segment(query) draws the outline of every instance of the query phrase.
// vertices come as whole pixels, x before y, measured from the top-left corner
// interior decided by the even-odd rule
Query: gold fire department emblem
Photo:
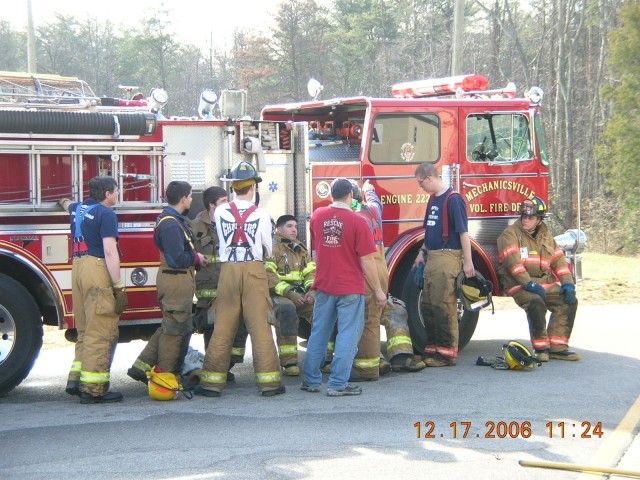
[[[401,147],[401,156],[403,160],[407,162],[411,162],[414,159],[415,155],[415,147],[413,144],[409,143],[404,143]]]

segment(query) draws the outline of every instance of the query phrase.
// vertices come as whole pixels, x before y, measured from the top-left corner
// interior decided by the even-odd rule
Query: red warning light
[[[485,90],[488,86],[488,79],[481,75],[471,74],[435,79],[431,79],[399,83],[392,86],[392,95],[397,98],[412,97],[419,97],[455,94],[458,89],[466,91],[472,91]]]

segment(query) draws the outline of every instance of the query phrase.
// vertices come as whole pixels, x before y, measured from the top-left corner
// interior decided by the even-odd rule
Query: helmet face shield
[[[503,345],[503,353],[504,359],[509,368],[515,370],[533,369],[536,364],[539,366],[540,364],[527,348],[519,342],[513,341],[509,341],[508,343]]]
[[[477,270],[472,278],[466,278],[465,272],[461,272],[456,279],[456,294],[464,309],[468,311],[477,311],[491,304],[492,298],[493,284],[482,276]]]
[[[525,199],[522,204],[521,211],[521,216],[537,216],[543,219],[546,215],[546,207],[545,203],[541,199],[537,197],[533,197],[532,199]]]
[[[535,210],[533,202],[530,200],[525,200],[522,205],[521,214],[522,215],[535,215]]]

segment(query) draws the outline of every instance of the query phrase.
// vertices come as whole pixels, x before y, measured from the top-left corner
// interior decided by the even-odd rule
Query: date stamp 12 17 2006
[[[448,424],[445,428],[440,428],[435,421],[426,421],[413,423],[417,439],[428,439],[445,438],[450,439],[483,438],[490,439],[521,438],[525,439],[535,435],[541,435],[550,438],[581,438],[585,439],[596,438],[601,438],[604,434],[601,421],[593,422],[589,421],[567,422],[563,421],[549,422],[545,423],[543,428],[536,432],[530,421],[487,421],[481,428],[469,421],[455,421]]]

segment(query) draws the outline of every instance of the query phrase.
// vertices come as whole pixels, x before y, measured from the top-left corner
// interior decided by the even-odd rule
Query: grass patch
[[[640,278],[637,274],[640,270],[640,258],[634,257],[627,257],[588,252],[583,253],[582,269],[584,281],[577,286],[577,295],[580,302],[588,304],[640,303],[638,292],[640,291]]]

